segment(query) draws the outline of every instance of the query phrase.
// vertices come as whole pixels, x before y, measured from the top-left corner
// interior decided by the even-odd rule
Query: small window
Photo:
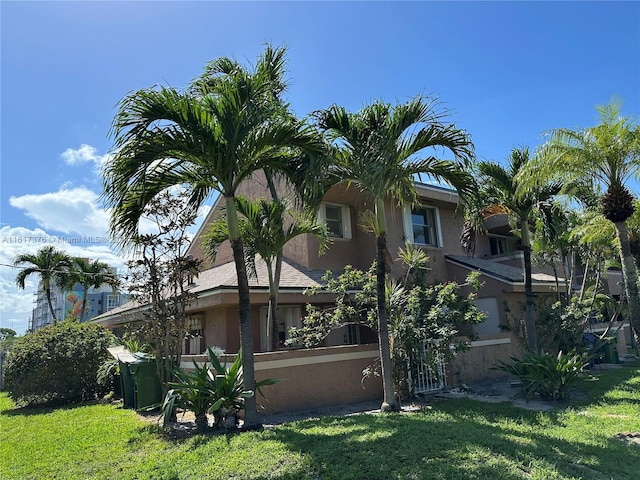
[[[330,238],[350,239],[351,235],[350,214],[348,206],[326,203],[322,203],[318,216],[320,221],[326,224]]]
[[[407,208],[405,212],[405,233],[409,241],[421,245],[425,245],[437,247],[441,246],[438,211],[436,207],[420,206],[409,209]]]
[[[490,247],[491,255],[501,255],[508,254],[510,251],[508,239],[504,237],[493,236],[489,236]]]

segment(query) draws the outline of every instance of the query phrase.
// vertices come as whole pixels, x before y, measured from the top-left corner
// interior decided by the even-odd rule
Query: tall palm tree
[[[82,310],[80,317],[80,322],[84,321],[89,288],[99,288],[106,283],[114,287],[117,285],[117,280],[115,275],[111,266],[98,260],[91,261],[87,259],[77,257],[72,259],[71,269],[67,285],[72,286],[78,283],[83,287]]]
[[[379,101],[374,102],[355,113],[349,113],[342,107],[334,105],[327,110],[314,113],[320,128],[324,130],[337,149],[334,171],[343,181],[356,183],[361,190],[371,196],[373,201],[372,227],[376,237],[378,333],[384,392],[381,411],[393,411],[399,409],[393,390],[392,375],[385,297],[386,257],[386,234],[387,228],[384,204],[385,199],[390,197],[400,204],[407,200],[412,202],[417,198],[413,176],[423,174],[450,183],[462,194],[472,191],[474,184],[472,177],[463,170],[473,157],[473,147],[467,134],[453,125],[442,124],[443,115],[437,112],[435,101],[418,96],[409,102],[393,106]],[[455,157],[455,161],[439,160],[430,153],[430,149],[440,147],[449,150]]]
[[[535,325],[531,254],[532,246],[532,228],[540,214],[550,219],[554,209],[553,198],[560,192],[560,185],[554,183],[540,186],[525,186],[518,175],[530,161],[528,148],[512,149],[506,167],[497,163],[485,161],[477,163],[478,180],[480,187],[476,203],[467,205],[467,218],[478,218],[483,221],[494,215],[506,214],[514,231],[519,234],[523,253],[525,293],[525,320],[527,347],[532,352],[538,351],[538,345]]]
[[[66,284],[71,264],[71,259],[65,252],[58,250],[53,246],[47,245],[42,248],[35,254],[20,254],[15,257],[13,264],[18,267],[24,267],[17,275],[15,280],[17,285],[20,289],[24,289],[26,278],[33,274],[38,274],[40,277],[40,281],[45,291],[49,308],[54,326],[57,322],[51,296],[51,288],[55,285],[62,287]]]
[[[111,232],[125,244],[134,236],[145,207],[153,197],[169,187],[177,185],[185,185],[190,195],[190,209],[197,209],[215,191],[225,198],[230,242],[238,275],[240,339],[244,372],[244,389],[253,391],[255,386],[251,316],[248,281],[235,201],[237,187],[255,172],[267,168],[276,171],[285,163],[292,149],[314,149],[317,142],[309,127],[285,114],[285,107],[279,99],[286,86],[284,76],[285,48],[267,47],[251,71],[229,58],[219,58],[208,64],[203,75],[192,83],[186,91],[163,87],[140,90],[122,99],[113,123],[114,155],[106,167],[103,183],[106,202],[112,209]],[[245,403],[245,428],[253,427],[259,424],[254,396]]]
[[[255,259],[257,255],[266,263],[269,287],[269,303],[267,323],[268,350],[276,350],[278,346],[277,315],[278,296],[283,258],[282,252],[285,245],[290,241],[298,236],[308,234],[315,235],[320,241],[321,250],[325,247],[328,240],[326,228],[323,224],[318,223],[315,216],[292,209],[283,201],[269,201],[262,199],[253,201],[243,197],[236,197],[237,209],[240,216],[240,229],[246,252],[246,261],[249,268],[255,270]],[[210,255],[214,256],[218,245],[228,239],[228,231],[226,221],[223,217],[210,226],[205,242]]]
[[[640,298],[638,294],[638,274],[631,251],[626,220],[634,214],[634,199],[627,185],[631,178],[640,176],[640,127],[631,117],[621,115],[621,103],[613,101],[608,104],[597,106],[601,122],[597,126],[575,130],[563,128],[550,131],[550,138],[537,152],[535,160],[521,176],[529,182],[539,182],[551,178],[566,182],[579,182],[590,185],[595,192],[606,191],[600,198],[600,209],[605,218],[614,224],[619,245],[625,291],[629,307],[629,316],[636,336],[640,336]]]

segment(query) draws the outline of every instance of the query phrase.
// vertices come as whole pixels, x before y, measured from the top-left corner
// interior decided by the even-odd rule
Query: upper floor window
[[[349,239],[351,238],[351,225],[349,208],[348,206],[326,203],[322,202],[319,212],[319,220],[327,226],[329,236],[334,238]]]
[[[489,238],[490,247],[491,255],[502,255],[510,253],[510,247],[508,239],[505,237],[498,236],[494,236],[490,235]]]
[[[415,206],[405,208],[405,234],[408,241],[421,245],[425,245],[439,247],[442,245],[440,230],[439,213],[437,207],[423,206]]]
[[[113,295],[107,295],[107,303],[106,307],[107,311],[115,308],[119,306],[123,303],[122,300],[121,296],[117,294]],[[99,299],[98,303],[100,304],[101,302]]]

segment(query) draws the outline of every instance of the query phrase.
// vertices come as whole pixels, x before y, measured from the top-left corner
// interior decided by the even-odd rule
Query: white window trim
[[[342,237],[340,237],[329,235],[330,238],[335,240],[342,241],[347,241],[352,238],[351,225],[350,211],[350,207],[345,205],[338,204],[326,202],[322,202],[318,212],[318,221],[326,226],[326,215],[325,208],[327,205],[341,208],[342,224]]]
[[[421,246],[432,248],[442,248],[443,244],[442,235],[442,231],[440,219],[439,210],[436,206],[420,204],[414,205],[405,204],[403,212],[404,235],[407,242]],[[433,245],[417,243],[414,240],[413,233],[412,210],[414,206],[421,208],[429,208],[434,210],[435,225],[436,229],[437,245]]]

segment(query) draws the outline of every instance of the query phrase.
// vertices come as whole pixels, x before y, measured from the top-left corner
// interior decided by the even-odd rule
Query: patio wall
[[[498,378],[506,375],[502,370],[493,370],[498,361],[509,361],[511,356],[522,357],[523,345],[518,339],[506,334],[487,337],[471,342],[471,349],[459,353],[447,367],[449,386],[472,383],[494,378]]]
[[[382,400],[382,383],[380,378],[368,378],[362,381],[362,370],[372,363],[379,355],[377,345],[355,345],[260,353],[255,354],[256,380],[267,378],[283,378],[281,382],[263,389],[266,399],[258,397],[258,402],[264,406],[264,413],[272,413],[308,410],[323,407],[340,405],[378,399]],[[199,363],[206,360],[206,355],[182,356],[181,368],[186,369],[192,368],[192,359]],[[227,355],[227,361],[232,362],[235,355]]]

